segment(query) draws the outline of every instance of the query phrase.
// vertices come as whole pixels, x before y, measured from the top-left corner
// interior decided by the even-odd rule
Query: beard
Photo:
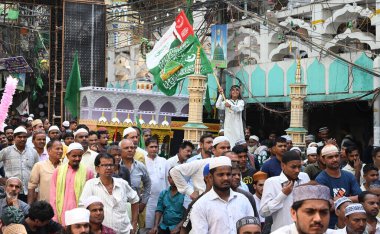
[[[6,197],[9,199],[13,199],[17,198],[17,193],[13,192],[6,192]]]

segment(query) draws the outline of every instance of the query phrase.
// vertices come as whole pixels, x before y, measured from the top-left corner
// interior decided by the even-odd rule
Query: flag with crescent
[[[175,95],[178,83],[189,75],[194,74],[195,62],[198,47],[200,46],[200,42],[194,33],[192,26],[189,22],[183,10],[181,11],[174,22],[158,42],[157,42],[152,51],[147,54],[147,66],[150,72],[154,77],[155,82],[160,91],[169,96]],[[206,75],[213,72],[212,69],[211,64],[202,48],[201,53],[201,74]]]

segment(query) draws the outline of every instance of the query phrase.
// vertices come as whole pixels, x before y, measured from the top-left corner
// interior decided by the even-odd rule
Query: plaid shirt
[[[21,193],[27,195],[28,187],[28,182],[30,177],[31,171],[35,163],[39,162],[39,157],[37,152],[32,148],[26,147],[22,152],[18,150],[16,146],[12,145],[7,147],[0,151],[0,162],[3,162],[5,174],[6,178],[12,177],[16,177],[21,180],[23,185]]]

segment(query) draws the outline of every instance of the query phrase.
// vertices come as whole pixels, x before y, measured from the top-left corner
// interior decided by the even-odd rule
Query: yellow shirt
[[[51,178],[55,169],[56,169],[52,163],[48,158],[47,160],[36,163],[33,167],[31,172],[30,177],[28,184],[28,189],[37,189],[38,187],[38,196],[37,200],[44,200],[49,202],[50,196],[50,186]]]
[[[134,156],[134,159],[141,162],[145,165],[145,157],[143,153],[138,151],[137,150]]]

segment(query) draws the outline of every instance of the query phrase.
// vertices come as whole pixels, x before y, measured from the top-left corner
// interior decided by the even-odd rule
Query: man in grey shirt
[[[28,213],[29,209],[29,205],[26,203],[18,199],[18,197],[22,188],[22,185],[21,180],[15,177],[10,177],[12,178],[7,179],[6,183],[5,188],[6,197],[0,200],[0,214],[3,214],[4,209],[7,207],[12,206],[16,208],[17,208],[23,212],[25,217]]]
[[[22,187],[20,192],[19,199],[25,202],[27,201],[27,187],[31,171],[35,163],[39,162],[39,157],[37,152],[32,148],[26,147],[27,132],[24,127],[20,126],[14,130],[14,145],[6,147],[6,148],[0,151],[0,162],[4,163],[5,178],[0,178],[0,184],[5,184],[7,178],[14,177],[19,178],[22,183]]]

